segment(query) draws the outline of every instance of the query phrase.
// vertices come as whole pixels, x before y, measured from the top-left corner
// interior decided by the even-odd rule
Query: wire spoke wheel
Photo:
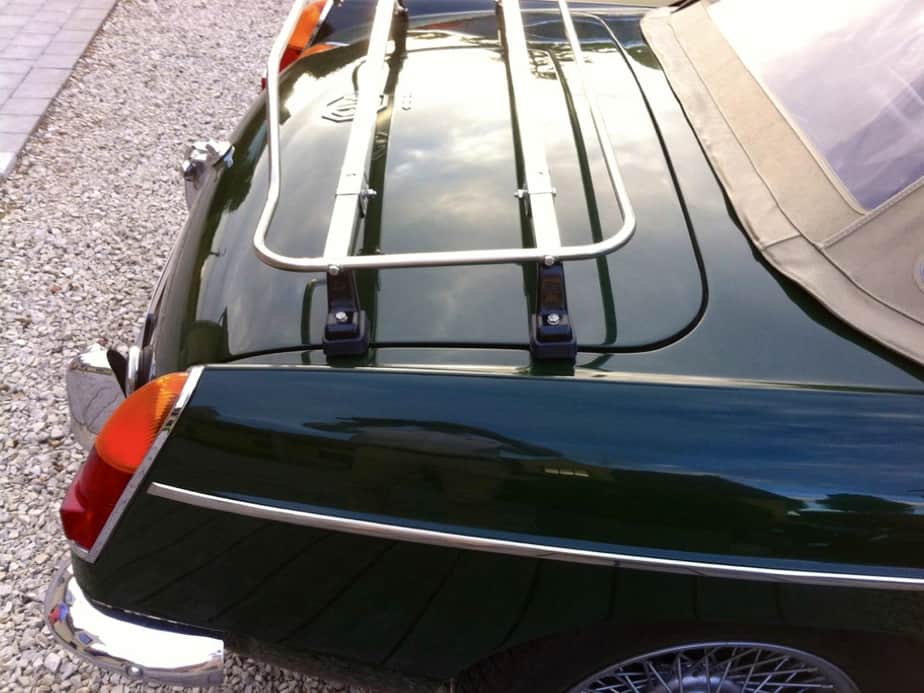
[[[630,659],[600,671],[571,689],[570,693],[859,693],[857,688],[845,673],[831,663],[805,652],[781,646],[752,643],[708,643],[683,646],[654,652]]]

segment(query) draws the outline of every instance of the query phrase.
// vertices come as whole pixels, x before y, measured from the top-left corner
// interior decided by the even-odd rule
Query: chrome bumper
[[[85,596],[73,575],[70,558],[66,556],[59,563],[53,580],[45,598],[45,620],[50,630],[67,650],[98,667],[120,673],[130,678],[178,686],[207,686],[220,684],[223,679],[223,642],[218,639],[175,632],[167,622],[163,628],[141,625],[111,616],[94,607]]]
[[[78,442],[88,451],[93,445],[95,438],[108,418],[125,397],[114,373],[108,361],[106,350],[97,344],[87,351],[73,358],[67,368],[65,378],[67,395],[71,418],[71,430]]]

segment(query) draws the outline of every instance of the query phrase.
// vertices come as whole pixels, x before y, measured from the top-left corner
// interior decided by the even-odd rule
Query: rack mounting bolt
[[[554,265],[556,261],[556,260],[553,256],[549,255],[548,255],[544,257],[543,262],[545,266],[550,267]]]
[[[546,316],[546,323],[551,326],[556,326],[560,324],[561,320],[561,316],[557,313],[551,313]]]
[[[328,268],[328,273],[332,276],[338,276],[340,273],[341,269],[339,266],[335,265],[330,265]]]
[[[336,321],[339,323],[346,323],[349,318],[348,314],[344,311],[337,311],[334,316]]]

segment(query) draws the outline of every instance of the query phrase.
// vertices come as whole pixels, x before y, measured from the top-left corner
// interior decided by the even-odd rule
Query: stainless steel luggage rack
[[[557,1],[574,60],[576,81],[590,115],[624,222],[610,237],[593,244],[562,246],[554,202],[556,192],[549,173],[544,142],[535,118],[541,107],[535,100],[528,48],[519,0],[503,0],[496,4],[499,32],[505,53],[512,95],[513,118],[521,146],[523,177],[520,190],[512,191],[527,213],[536,246],[483,250],[414,252],[370,255],[351,255],[357,231],[368,201],[377,194],[367,184],[378,110],[386,79],[386,56],[394,27],[396,51],[403,51],[408,9],[402,0],[377,0],[367,55],[357,80],[356,108],[333,203],[333,210],[322,257],[296,257],[279,254],[268,247],[265,237],[278,203],[281,177],[278,67],[289,38],[308,0],[295,0],[267,61],[266,107],[270,177],[268,195],[253,240],[256,253],[264,263],[284,270],[327,273],[328,309],[323,348],[328,356],[364,354],[368,347],[368,320],[359,303],[353,270],[516,263],[537,263],[537,290],[530,325],[532,354],[535,359],[574,359],[577,347],[568,312],[562,261],[594,258],[616,251],[632,237],[636,226],[635,215],[616,160],[596,96],[587,86],[585,60],[567,1]]]

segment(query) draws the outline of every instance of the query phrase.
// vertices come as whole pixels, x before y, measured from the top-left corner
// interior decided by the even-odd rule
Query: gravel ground
[[[59,691],[103,692],[153,690],[101,672],[61,652],[42,626],[40,599],[65,545],[56,510],[83,455],[69,435],[62,373],[68,359],[91,343],[130,343],[168,251],[186,218],[182,182],[177,166],[188,143],[203,136],[227,136],[258,90],[262,61],[289,2],[285,0],[121,0],[28,145],[13,176],[0,184],[0,468],[0,691]],[[226,667],[227,691],[326,691],[346,688],[235,658]]]

